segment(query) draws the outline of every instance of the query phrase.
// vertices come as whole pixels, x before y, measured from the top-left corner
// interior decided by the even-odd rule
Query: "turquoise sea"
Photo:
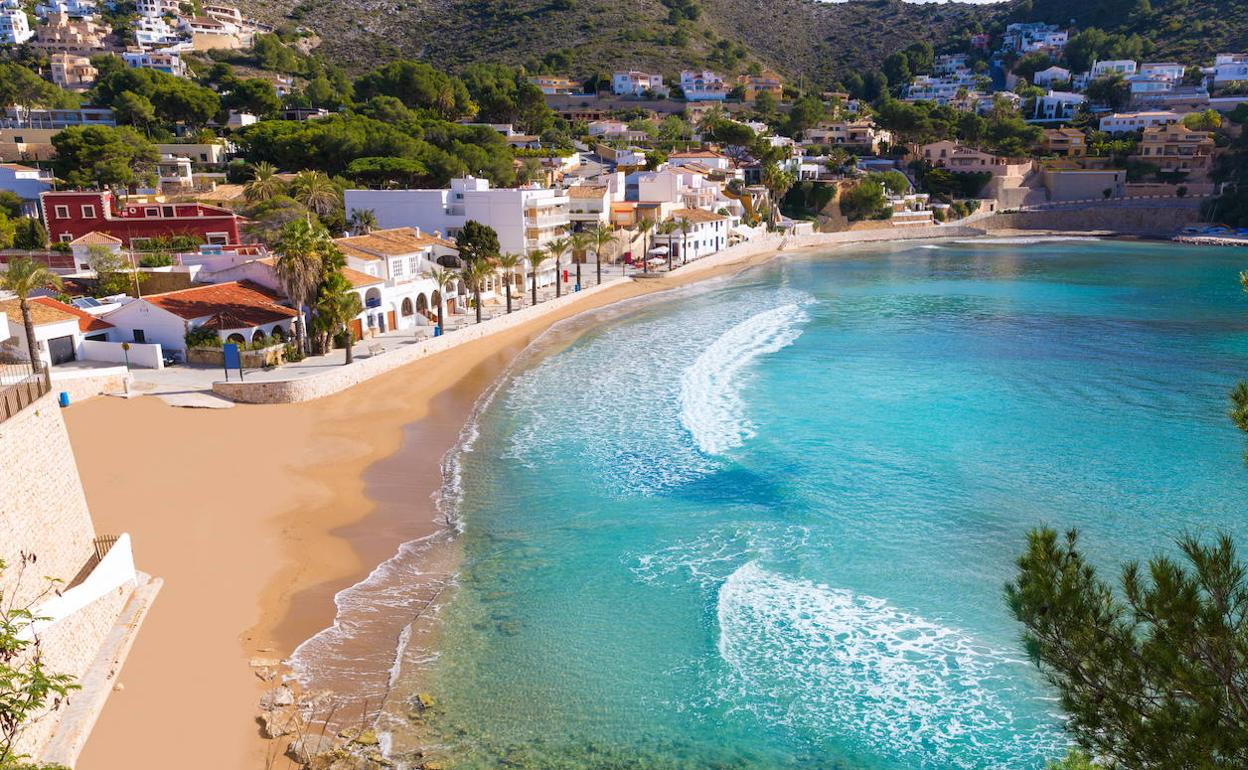
[[[1068,745],[1052,693],[1023,655],[1001,593],[1030,527],[1079,527],[1085,547],[1105,569],[1167,549],[1179,533],[1229,530],[1248,544],[1248,481],[1243,438],[1226,419],[1227,393],[1237,377],[1248,376],[1248,304],[1236,277],[1248,264],[1246,251],[1121,242],[1073,241],[1024,243],[944,243],[788,257],[752,271],[600,318],[572,342],[535,346],[480,413],[472,439],[455,461],[463,561],[458,588],[443,613],[440,650],[426,686],[441,706],[432,725],[455,767],[612,768],[833,768],[883,770],[1038,768]]]

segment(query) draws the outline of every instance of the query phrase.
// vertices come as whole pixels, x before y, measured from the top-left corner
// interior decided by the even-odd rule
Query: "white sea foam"
[[[755,434],[755,429],[745,416],[745,406],[741,396],[747,370],[760,357],[776,352],[792,344],[801,334],[800,325],[809,318],[798,304],[788,304],[761,312],[733,326],[701,353],[682,375],[679,400],[681,422],[704,454],[717,455],[741,445]]]
[[[750,561],[732,573],[720,588],[717,602],[718,652],[727,669],[717,687],[729,711],[744,709],[769,723],[780,725],[817,740],[821,737],[845,741],[868,753],[903,758],[908,767],[991,769],[1001,756],[1014,755],[1018,766],[1034,766],[1044,757],[1060,754],[1064,743],[1042,716],[1015,713],[999,695],[1014,687],[1026,668],[1011,655],[984,646],[965,633],[896,608],[884,600],[781,575]]]
[[[1064,242],[1095,241],[1103,240],[1094,236],[1015,236],[1017,237],[980,238],[956,240],[955,243],[964,244],[993,245],[1029,245],[1045,243]]]

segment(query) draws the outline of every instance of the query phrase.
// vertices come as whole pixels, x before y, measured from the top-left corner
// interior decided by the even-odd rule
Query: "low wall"
[[[58,372],[53,368],[51,376],[51,393],[58,398],[60,393],[64,392],[68,394],[71,404],[103,394],[123,392],[128,373],[124,366],[91,370],[70,370],[66,372]]]
[[[1188,225],[1195,224],[1199,218],[1199,208],[1195,206],[1181,206],[1171,205],[1143,206],[1108,205],[1110,206],[1044,210],[1003,213],[976,223],[986,231],[1009,230],[1052,230],[1086,232],[1105,232],[1135,235],[1168,236]]]
[[[240,403],[265,404],[302,402],[330,395],[412,362],[422,359],[469,341],[484,338],[554,312],[586,296],[609,288],[612,283],[604,283],[529,307],[451,332],[440,337],[426,339],[407,347],[357,361],[349,366],[335,367],[326,371],[290,380],[213,382],[213,393]]]
[[[129,343],[129,350],[123,350],[122,345],[127,343],[82,340],[79,355],[82,360],[125,364],[128,356],[129,366],[141,368],[159,369],[163,368],[163,351],[161,345],[153,343]]]
[[[241,365],[245,368],[256,369],[277,366],[284,362],[285,350],[285,344],[278,344],[255,350],[240,350]],[[224,352],[222,348],[201,347],[187,349],[187,363],[191,364],[208,365],[224,367]]]

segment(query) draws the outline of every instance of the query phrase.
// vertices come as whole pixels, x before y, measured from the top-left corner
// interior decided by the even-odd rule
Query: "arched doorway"
[[[430,301],[435,317],[437,313],[441,312],[442,302],[442,296],[440,290],[435,290],[431,296]],[[442,318],[436,317],[432,319],[437,323],[441,323]]]
[[[400,310],[403,317],[410,317],[414,311],[412,302],[410,297],[405,297],[402,302]]]
[[[416,302],[416,309],[417,313],[427,316],[429,309],[429,302],[424,294],[418,294]]]
[[[228,342],[240,345],[246,345],[246,340],[243,335],[238,333],[235,333],[228,336],[227,341]]]
[[[257,328],[253,334],[252,339],[252,343],[261,343],[266,340],[266,336],[263,329]]]
[[[280,325],[273,327],[270,335],[275,341],[280,342],[284,341],[286,336],[285,331]]]

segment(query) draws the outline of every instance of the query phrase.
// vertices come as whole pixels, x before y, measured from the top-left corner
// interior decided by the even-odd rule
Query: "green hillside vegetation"
[[[851,75],[880,71],[889,55],[919,41],[930,43],[938,52],[965,50],[971,33],[1000,31],[1010,21],[1044,20],[1101,29],[1108,42],[1083,41],[1105,56],[1120,52],[1202,63],[1218,51],[1248,49],[1248,3],[1207,0],[1016,0],[1008,4],[908,3],[897,0],[851,0],[841,3],[792,0],[402,0],[380,7],[352,1],[319,4],[310,0],[246,0],[243,11],[286,29],[305,28],[323,36],[319,52],[328,60],[355,72],[400,57],[418,58],[455,72],[476,61],[525,66],[529,72],[552,72],[584,78],[623,67],[657,70],[671,75],[683,68],[705,67],[729,74],[770,66],[796,82],[826,86],[841,84]]]

